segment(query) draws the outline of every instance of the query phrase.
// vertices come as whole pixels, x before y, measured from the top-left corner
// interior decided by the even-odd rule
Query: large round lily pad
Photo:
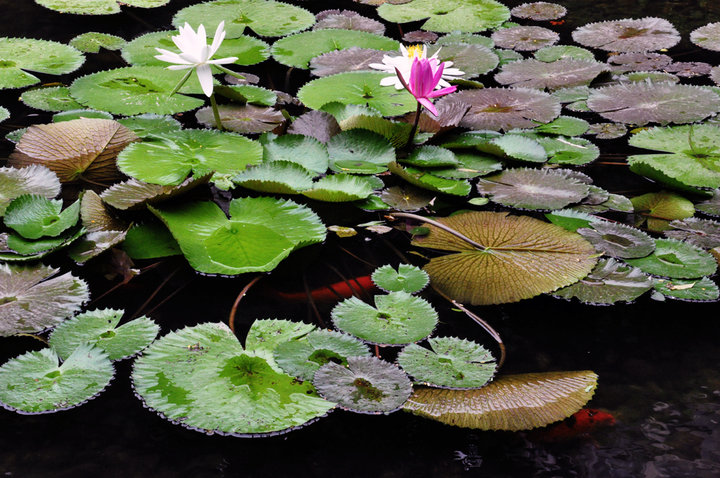
[[[396,23],[406,23],[427,19],[422,26],[423,30],[439,32],[450,32],[454,31],[469,32],[476,32],[498,27],[510,17],[509,9],[495,0],[414,0],[407,3],[398,4],[384,3],[378,9],[378,14],[385,20]]]
[[[124,5],[143,8],[153,8],[163,6],[171,0],[124,0],[121,2],[117,0],[85,0],[81,1],[57,0],[34,0],[39,4],[49,9],[64,13],[91,15],[100,15],[115,14],[121,12],[120,5]]]
[[[430,276],[433,285],[454,299],[480,305],[514,302],[552,291],[572,283],[586,276],[596,263],[595,250],[588,242],[578,235],[562,228],[527,216],[510,216],[506,213],[480,212],[468,212],[437,220],[445,225],[463,234],[485,248],[479,249],[450,233],[430,224],[423,225],[431,230],[428,235],[413,239],[413,245],[457,253],[433,258],[424,268]]]
[[[193,268],[202,273],[232,275],[255,271],[268,271],[274,268],[295,249],[323,241],[326,231],[318,216],[310,209],[292,202],[267,197],[234,199],[229,206],[229,219],[218,205],[212,202],[200,202],[186,203],[158,209],[149,207],[167,226]]]
[[[608,51],[621,52],[643,52],[667,49],[677,44],[680,40],[680,35],[671,23],[664,19],[653,17],[647,17],[640,19],[625,19],[590,23],[575,30],[572,35],[574,40],[582,45]]]
[[[0,368],[0,404],[9,409],[24,414],[33,414],[50,413],[75,407],[93,398],[103,391],[113,378],[114,368],[104,351],[87,344],[80,344],[62,364],[53,349],[47,348],[25,354],[10,360]]]
[[[488,386],[475,390],[450,390],[418,387],[403,408],[412,413],[450,425],[485,430],[506,430],[513,431],[526,430],[544,426],[563,419],[575,413],[587,403],[595,392],[598,376],[589,370],[577,372],[554,372],[508,375],[497,378]]]
[[[19,88],[39,83],[40,79],[24,70],[40,73],[57,75],[69,73],[79,68],[85,61],[84,55],[73,47],[57,42],[24,38],[6,38],[0,38],[0,89],[11,88]]]
[[[608,68],[605,64],[591,60],[564,58],[556,61],[548,62],[531,59],[527,59],[509,63],[503,66],[501,72],[495,75],[495,80],[502,85],[509,85],[517,87],[536,88],[540,89],[547,88],[553,90],[561,88],[580,86],[589,84],[592,80]]]
[[[555,32],[546,28],[535,26],[517,26],[513,27],[500,29],[494,32],[491,37],[497,47],[511,49],[518,51],[532,51],[555,44],[559,39],[559,35]]]
[[[89,300],[88,285],[68,272],[53,278],[60,270],[45,265],[19,266],[0,264],[0,336],[7,336],[22,333],[35,333],[55,325],[79,310],[82,305]]]
[[[714,51],[720,51],[720,21],[702,26],[691,32],[690,39],[693,43],[703,48]]]
[[[324,415],[333,408],[334,404],[318,397],[310,383],[299,381],[293,377],[273,370],[265,359],[244,350],[231,330],[222,323],[207,323],[173,332],[154,342],[135,363],[132,378],[135,390],[148,407],[155,410],[170,421],[198,431],[238,436],[253,436],[283,433],[304,425]]]

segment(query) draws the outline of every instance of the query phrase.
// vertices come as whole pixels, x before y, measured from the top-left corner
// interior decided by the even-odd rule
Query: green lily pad
[[[537,141],[531,138],[517,134],[506,134],[506,135],[491,139],[484,143],[477,144],[475,148],[483,152],[495,155],[504,159],[509,159],[537,163],[541,163],[547,161],[548,154],[543,146]]]
[[[572,45],[557,45],[544,47],[534,52],[533,56],[538,60],[545,62],[552,62],[563,59],[574,59],[579,60],[594,61],[595,57],[593,53],[586,49]]]
[[[223,0],[188,6],[177,12],[173,19],[173,26],[180,27],[186,22],[192,25],[203,24],[208,32],[214,32],[221,21],[225,21],[225,28],[228,39],[235,38],[244,33],[247,28],[253,31],[260,36],[275,37],[285,36],[306,29],[315,23],[315,16],[305,9],[285,3],[269,0]]]
[[[120,115],[136,115],[145,113],[166,114],[178,113],[198,108],[204,104],[204,100],[179,94],[169,95],[183,77],[183,71],[173,71],[157,66],[132,66],[97,72],[76,79],[70,87],[71,96],[84,106]],[[182,93],[198,94],[203,93],[199,86],[189,81],[182,89]]]
[[[421,387],[417,387],[402,409],[417,415],[451,425],[467,428],[486,430],[506,430],[513,431],[526,430],[544,426],[563,419],[578,411],[591,399],[597,386],[598,375],[590,371],[578,371],[574,372],[553,372],[507,375],[496,378],[492,383],[480,389],[463,391]]]
[[[436,192],[460,196],[467,196],[471,191],[471,187],[469,182],[465,180],[459,180],[447,179],[430,174],[428,171],[412,167],[404,167],[394,161],[388,165],[389,170],[411,184],[421,188]]]
[[[564,170],[520,168],[504,170],[498,174],[479,179],[477,187],[479,193],[483,195],[489,195],[494,202],[512,207],[535,210],[549,210],[560,209],[570,204],[579,202],[589,194],[589,185],[568,176]]]
[[[365,129],[352,129],[340,133],[332,137],[328,142],[327,147],[330,163],[330,168],[335,171],[353,173],[363,173],[372,174],[386,171],[389,163],[395,160],[395,150],[388,140],[379,134]]]
[[[315,374],[313,383],[322,396],[337,403],[340,408],[360,413],[375,414],[387,414],[397,410],[403,405],[412,393],[412,385],[406,374],[396,366],[374,357],[347,357],[348,366],[341,365],[331,362],[321,367]]]
[[[433,45],[428,47],[428,56],[431,56],[437,52],[439,52],[437,57],[440,61],[453,63],[452,67],[460,70],[465,73],[460,78],[470,79],[487,73],[493,70],[498,66],[499,60],[498,55],[488,47],[479,44],[457,43],[452,43],[446,42],[441,45]]]
[[[0,264],[0,332],[0,336],[7,336],[22,333],[35,333],[55,325],[78,310],[89,298],[88,285],[83,281],[75,277],[69,272],[53,278],[60,270],[45,265],[19,266]]]
[[[56,174],[46,167],[39,165],[32,165],[21,168],[0,167],[0,216],[4,215],[7,207],[14,199],[22,195],[27,194],[41,196],[47,198],[52,198],[58,195],[61,189],[60,182]]]
[[[326,330],[317,330],[309,333],[301,339],[283,342],[276,345],[274,353],[276,362],[285,372],[302,380],[312,380],[315,373],[320,367],[330,362],[347,366],[349,357],[371,356],[368,346],[351,336],[334,331]]]
[[[539,125],[533,130],[540,133],[568,136],[579,136],[586,133],[590,126],[588,122],[579,118],[568,116],[561,116],[548,123]]]
[[[118,119],[119,123],[131,130],[140,138],[144,138],[161,133],[172,132],[182,129],[182,124],[171,116],[167,116],[154,114],[144,114],[135,116]]]
[[[386,292],[405,292],[410,294],[414,294],[423,290],[429,284],[429,278],[426,272],[414,266],[407,264],[399,264],[397,270],[390,265],[382,266],[374,271],[371,277],[372,281],[381,289]]]
[[[272,55],[280,63],[292,67],[308,69],[310,60],[322,54],[338,50],[342,50],[354,47],[360,47],[378,50],[393,51],[398,50],[398,42],[390,38],[362,31],[338,29],[331,29],[327,30],[315,30],[291,35],[276,41],[272,48]]]
[[[40,87],[28,90],[23,93],[20,99],[27,105],[33,108],[52,112],[73,110],[82,108],[82,105],[76,102],[70,95],[69,89],[64,86],[56,86],[54,87]]]
[[[254,321],[251,325],[246,338],[245,345],[246,351],[260,357],[264,358],[272,368],[278,372],[284,372],[274,360],[274,351],[281,343],[299,340],[316,330],[316,326],[306,323],[280,319],[260,319]]]
[[[455,167],[445,168],[436,168],[432,170],[432,175],[448,179],[471,179],[479,176],[483,176],[503,169],[504,163],[494,156],[484,155],[472,152],[456,151],[455,156],[459,164]]]
[[[653,280],[638,268],[626,265],[613,259],[600,259],[593,271],[584,278],[574,284],[555,291],[553,295],[570,300],[573,296],[584,303],[598,305],[606,305],[621,302],[632,302],[653,287]]]
[[[180,130],[155,135],[124,150],[118,157],[118,167],[126,174],[144,182],[166,186],[176,186],[181,184],[191,172],[196,176],[201,176],[215,171],[212,181],[223,175],[233,175],[245,169],[248,165],[261,163],[263,149],[259,143],[237,134],[204,130]]]
[[[87,32],[75,37],[69,41],[69,45],[74,47],[83,52],[88,53],[98,53],[101,47],[108,50],[118,50],[126,44],[126,40],[118,36],[104,33],[94,32]]]
[[[569,231],[574,232],[581,228],[588,228],[591,224],[600,220],[600,219],[587,213],[574,210],[575,209],[563,209],[546,213],[545,216],[549,221]]]
[[[106,354],[99,349],[83,343],[61,365],[59,358],[53,349],[47,348],[26,353],[7,362],[0,368],[0,402],[4,407],[22,414],[33,414],[50,413],[73,408],[82,404],[95,397],[105,389],[114,376],[114,369]]]
[[[693,203],[685,198],[677,194],[662,191],[655,193],[649,193],[634,197],[631,200],[636,216],[636,227],[647,220],[647,226],[651,231],[658,232],[669,228],[669,221],[676,220],[685,219],[693,216],[695,211]]]
[[[277,94],[270,90],[257,86],[256,85],[232,85],[228,86],[222,85],[215,88],[214,92],[231,100],[243,104],[248,103],[261,106],[274,106],[278,100]]]
[[[585,165],[597,159],[600,155],[600,151],[598,147],[588,140],[581,138],[569,138],[561,136],[555,137],[540,137],[536,139],[546,151],[549,157],[548,162],[554,164],[577,165]]]
[[[168,63],[155,58],[158,53],[156,48],[161,48],[176,53],[181,53],[171,38],[178,35],[178,31],[160,31],[145,34],[127,43],[122,50],[122,56],[130,65],[145,66],[158,66],[167,67]],[[259,63],[270,57],[269,45],[261,40],[245,35],[241,35],[237,37],[225,39],[213,57],[218,58],[234,57],[239,58],[232,64],[243,65],[251,65]],[[210,66],[213,72],[217,74],[220,70]]]
[[[80,119],[92,118],[112,120],[114,115],[106,112],[89,109],[75,109],[57,113],[53,115],[52,120],[55,123]]]
[[[626,259],[627,263],[640,269],[647,273],[663,277],[668,277],[674,279],[693,279],[714,274],[718,265],[712,255],[693,245],[672,239],[657,239],[655,251],[648,256],[642,258]]]
[[[329,165],[328,150],[324,144],[312,137],[296,134],[288,134],[280,136],[269,133],[259,137],[264,149],[263,154],[263,160],[266,162],[272,162],[281,161],[294,163],[318,175],[323,174],[327,171]]]
[[[361,105],[376,109],[384,116],[398,116],[415,110],[417,103],[414,97],[405,90],[398,90],[394,88],[381,86],[379,81],[388,74],[381,72],[348,72],[319,78],[306,83],[298,92],[297,97],[307,107],[318,110],[328,103],[337,102],[344,104]]]
[[[183,254],[179,246],[168,230],[162,225],[155,222],[150,222],[136,225],[129,229],[122,244],[122,248],[130,258],[139,260],[146,259],[153,259]]]
[[[0,107],[0,122],[1,122],[9,118],[10,116],[10,112],[5,108],[1,106]]]
[[[398,4],[383,3],[378,9],[378,15],[389,22],[400,23],[414,22],[427,19],[422,25],[421,29],[437,32],[477,32],[495,28],[510,18],[510,13],[509,9],[497,1],[491,0],[414,0],[408,3]]]
[[[292,162],[281,160],[262,163],[258,166],[248,168],[237,175],[232,179],[235,184],[251,190],[268,193],[281,194],[298,194],[302,191],[311,189],[313,186],[313,173],[298,164]]]
[[[13,233],[0,233],[0,260],[10,262],[24,262],[37,260],[55,251],[68,246],[77,240],[86,232],[84,228],[80,227],[71,229],[62,235],[57,237],[45,237],[34,240],[25,239],[21,235]]]
[[[412,245],[457,253],[433,258],[424,268],[435,287],[456,300],[477,305],[508,303],[550,292],[575,282],[589,274],[596,262],[596,250],[578,234],[527,216],[510,216],[506,213],[482,212],[472,211],[436,220],[468,237],[486,249],[479,249],[450,233],[430,224],[422,224],[430,230],[429,234],[413,239]]]
[[[712,249],[720,246],[720,222],[697,218],[689,218],[682,220],[673,220],[669,225],[671,229],[664,231],[664,235],[669,238],[683,241],[704,249]]]
[[[267,197],[234,199],[229,206],[230,220],[216,203],[208,202],[185,203],[161,209],[150,206],[150,210],[164,222],[177,241],[191,266],[199,272],[210,274],[236,275],[246,272],[271,270],[295,249],[324,241],[326,230],[318,216],[308,208],[289,201],[283,201]]]
[[[163,6],[171,0],[124,0],[120,2],[116,0],[92,0],[79,2],[66,0],[34,0],[39,4],[47,8],[63,13],[94,15],[103,15],[119,13],[121,4],[135,7],[148,8],[153,8]]]
[[[332,317],[333,323],[338,329],[356,336],[370,343],[381,345],[403,345],[421,340],[432,333],[438,321],[437,311],[425,300],[405,292],[400,291],[384,295],[375,296],[375,307],[366,303],[354,296],[341,302],[332,310]]]
[[[0,39],[0,66],[0,89],[26,87],[40,82],[39,78],[25,71],[25,70],[38,73],[60,75],[75,71],[84,63],[85,58],[81,52],[70,46],[58,42],[24,38],[11,38],[5,37]]]
[[[44,236],[56,237],[77,223],[79,217],[80,205],[79,200],[72,204],[62,211],[62,200],[55,200],[35,195],[23,195],[13,200],[6,209],[4,221],[6,225],[27,239],[37,239]]]
[[[425,145],[414,149],[408,157],[398,161],[412,166],[423,167],[441,167],[454,166],[458,165],[458,161],[452,151],[441,147],[430,145]]]
[[[639,230],[620,223],[614,223],[602,221],[596,221],[590,224],[590,228],[584,227],[576,231],[592,244],[597,249],[612,257],[621,258],[635,258],[644,257],[652,253],[655,248],[655,242],[650,236]]]
[[[720,296],[720,291],[716,283],[706,277],[702,277],[704,278],[692,280],[674,279],[670,280],[666,279],[656,279],[654,286],[656,292],[662,294],[663,298],[667,297],[686,301],[713,302],[717,300]]]
[[[632,171],[670,185],[680,184],[686,186],[705,188],[720,188],[720,127],[708,124],[682,126],[660,127],[642,130],[631,137],[628,143],[633,146],[662,152],[666,154],[649,154],[628,156],[627,160]]]
[[[312,199],[329,202],[344,202],[361,200],[366,198],[372,194],[374,190],[373,183],[366,178],[347,174],[331,174],[320,179],[313,184],[312,188],[302,192],[303,195]]]
[[[482,387],[493,378],[496,368],[495,360],[490,352],[482,346],[472,341],[451,337],[439,337],[427,339],[431,349],[427,349],[416,344],[407,345],[397,357],[398,364],[412,377],[416,383],[444,388],[461,389],[470,389]]]
[[[222,323],[207,323],[173,332],[155,341],[135,362],[132,377],[135,390],[146,405],[174,423],[202,432],[238,436],[257,436],[283,433],[302,426],[323,416],[333,408],[333,403],[319,398],[311,384],[297,381],[294,377],[273,370],[265,359],[244,350],[231,330]]]
[[[111,361],[115,361],[134,356],[150,344],[155,338],[159,331],[159,326],[150,319],[144,316],[130,321],[117,327],[125,311],[113,309],[99,309],[86,312],[78,315],[56,327],[49,338],[49,344],[55,351],[61,359],[65,360],[84,342],[102,349]]]

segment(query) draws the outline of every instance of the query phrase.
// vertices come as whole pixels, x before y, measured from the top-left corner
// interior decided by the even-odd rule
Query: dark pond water
[[[0,409],[0,474],[16,477],[236,477],[427,477],[694,477],[720,477],[720,327],[717,304],[657,303],[646,298],[633,305],[594,308],[543,297],[518,304],[477,310],[499,330],[509,348],[504,373],[592,369],[600,375],[599,389],[589,406],[614,414],[616,426],[595,431],[592,436],[563,443],[544,443],[520,433],[480,432],[449,427],[403,413],[374,417],[337,411],[308,427],[282,436],[254,440],[205,435],[174,426],[144,408],[130,387],[128,362],[119,364],[115,381],[100,397],[75,410],[41,416],[22,416]],[[303,303],[278,303],[271,294],[275,288],[301,290],[304,274],[312,287],[338,280],[330,265],[348,276],[367,275],[373,268],[342,251],[341,247],[375,266],[398,261],[387,241],[406,252],[406,239],[400,235],[381,238],[330,239],[323,248],[314,247],[292,257],[244,299],[238,316],[240,337],[254,319],[276,317],[310,321],[314,319]],[[226,321],[234,298],[249,278],[227,279],[196,277],[181,261],[169,260],[91,306],[138,310],[165,277],[173,276],[145,308],[162,327],[164,333],[182,326],[211,321]],[[45,38],[66,41],[83,31],[103,31],[131,38],[149,30],[167,28],[172,14],[190,1],[173,1],[169,7],[97,18],[66,16],[53,13],[27,1],[0,1],[4,17],[1,35]],[[720,19],[720,3],[716,0],[674,1],[573,1],[563,2],[571,12],[561,30],[567,36],[574,27],[601,19],[653,15],[671,19],[685,37],[693,28]],[[434,300],[441,313],[441,333],[488,341],[471,321]],[[0,103],[13,111],[12,119],[0,125],[1,132],[32,122],[45,122],[17,103],[17,91],[0,93]],[[76,272],[92,281],[93,297],[98,297],[117,281],[101,264],[90,264]],[[0,345],[0,362],[43,345],[29,337],[3,339]],[[360,222],[373,216],[336,217],[332,207],[318,211],[327,224]],[[110,67],[118,62],[111,52],[94,56],[87,72]],[[600,185],[615,191],[638,184],[618,185],[612,172],[601,174]],[[308,2],[302,4],[314,10],[355,6],[348,3]],[[685,41],[672,53],[693,59],[701,56]],[[261,78],[277,82],[283,70],[262,66]],[[620,151],[621,142],[608,145],[604,151]],[[0,158],[10,152],[10,144],[0,145]]]

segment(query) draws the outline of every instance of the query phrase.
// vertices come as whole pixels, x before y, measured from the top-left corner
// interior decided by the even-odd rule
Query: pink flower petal
[[[417,101],[423,106],[429,110],[434,116],[435,116],[439,115],[435,107],[432,102],[431,102],[426,98],[417,98]]]

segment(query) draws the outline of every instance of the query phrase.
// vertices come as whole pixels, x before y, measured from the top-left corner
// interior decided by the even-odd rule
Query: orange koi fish
[[[528,435],[533,440],[545,442],[561,442],[589,436],[592,431],[598,428],[612,426],[615,424],[615,417],[611,414],[600,410],[592,409],[582,409],[564,420],[541,429],[532,432]]]
[[[330,302],[351,297],[357,294],[357,292],[364,290],[371,291],[377,289],[369,276],[362,276],[345,281],[341,281],[325,286],[320,287],[310,291],[310,295],[315,302]],[[305,301],[309,298],[305,291],[289,293],[279,292],[274,293],[282,299],[292,301]]]

